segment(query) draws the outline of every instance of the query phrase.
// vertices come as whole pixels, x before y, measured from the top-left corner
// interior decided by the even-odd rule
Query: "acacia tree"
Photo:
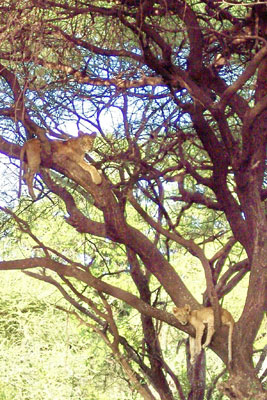
[[[35,189],[39,194],[33,209],[47,199],[56,207],[51,192],[64,203],[67,215],[66,222],[84,237],[105,238],[105,246],[123,245],[125,249],[125,264],[139,294],[134,294],[99,277],[96,271],[99,262],[88,252],[87,265],[67,257],[64,253],[49,247],[11,207],[17,207],[15,199],[1,211],[14,220],[25,234],[29,235],[43,252],[28,258],[1,261],[0,269],[18,269],[43,268],[41,273],[29,272],[32,276],[54,284],[79,312],[72,312],[101,335],[122,366],[134,388],[146,399],[157,399],[151,385],[161,399],[173,399],[174,395],[165,376],[170,375],[181,399],[186,397],[174,372],[167,364],[162,355],[155,319],[194,335],[193,327],[181,326],[173,315],[162,309],[152,295],[151,281],[154,277],[177,307],[189,303],[194,309],[200,306],[172,266],[172,252],[182,246],[201,262],[206,282],[204,304],[213,306],[217,330],[210,347],[227,363],[227,329],[219,326],[219,302],[249,271],[249,285],[244,307],[234,330],[232,364],[229,368],[229,379],[220,388],[231,399],[264,399],[264,391],[252,359],[254,342],[266,307],[266,220],[264,205],[267,193],[264,183],[267,106],[267,15],[266,2],[178,1],[153,0],[97,1],[18,1],[8,0],[1,3],[1,110],[1,128],[0,151],[13,163],[19,156],[22,142],[33,137],[39,138],[42,148],[40,172],[36,178]],[[51,152],[51,139],[66,139],[75,125],[80,129],[98,132],[94,159],[89,159],[102,173],[102,185],[94,185],[89,174],[67,157],[58,157]],[[109,302],[109,295],[121,300],[140,312],[147,362],[120,333]],[[203,230],[185,226],[201,209],[213,222]],[[245,250],[246,257],[233,265],[227,259],[236,242]],[[99,293],[102,306],[95,304],[79,286],[81,282]],[[129,209],[146,222],[147,232],[139,231],[128,217]],[[204,398],[203,386],[200,390],[194,374],[189,398]],[[203,243],[216,242],[216,252],[211,256],[204,252]],[[48,271],[55,271],[61,280],[56,280]],[[196,368],[204,365],[203,354]],[[24,198],[19,207],[26,207]],[[86,323],[85,316],[94,321]]]

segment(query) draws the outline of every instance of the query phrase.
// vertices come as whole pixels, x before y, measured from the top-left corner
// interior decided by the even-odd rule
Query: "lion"
[[[61,141],[57,140],[51,141],[51,149],[52,153],[56,153],[58,155],[63,155],[75,162],[82,168],[90,173],[93,183],[97,185],[101,184],[102,180],[102,177],[95,167],[91,165],[84,160],[85,153],[89,152],[93,147],[93,145],[96,135],[95,133],[91,134],[86,134],[81,131],[78,132],[78,137],[72,138],[65,141]],[[40,140],[36,137],[25,142],[20,151],[20,162],[19,185],[18,198],[21,194],[21,183],[22,179],[25,181],[28,187],[29,193],[33,199],[36,199],[33,189],[33,182],[34,176],[39,170],[41,162],[41,153],[42,149]],[[26,162],[24,159],[26,153]],[[22,175],[22,170],[23,172],[23,178]]]
[[[191,310],[191,306],[187,304],[183,307],[173,307],[173,312],[175,316],[182,325],[185,325],[189,323],[195,328],[196,333],[196,337],[194,338],[190,336],[189,338],[190,346],[190,361],[193,365],[196,361],[196,357],[200,354],[201,350],[201,342],[205,327],[205,324],[207,324],[207,334],[205,342],[202,347],[205,348],[210,344],[212,337],[215,331],[214,326],[214,310],[210,307],[204,307],[198,310]],[[232,337],[234,325],[234,320],[231,314],[225,309],[221,308],[221,321],[222,325],[226,325],[229,327],[228,338],[228,364],[230,364],[232,360]]]

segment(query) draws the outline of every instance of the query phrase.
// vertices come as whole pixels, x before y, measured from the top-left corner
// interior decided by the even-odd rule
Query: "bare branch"
[[[250,62],[246,69],[244,71],[234,83],[226,89],[224,93],[222,94],[220,102],[217,105],[218,109],[223,110],[226,106],[232,96],[254,75],[256,70],[261,62],[267,54],[267,44],[265,44],[265,45],[255,56]]]

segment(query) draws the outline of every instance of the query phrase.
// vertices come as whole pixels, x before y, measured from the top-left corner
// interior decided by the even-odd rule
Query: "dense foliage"
[[[22,269],[30,276],[55,286],[69,305],[59,306],[100,337],[120,366],[133,391],[145,399],[210,399],[215,386],[208,392],[205,382],[206,359],[203,351],[194,367],[187,360],[188,388],[162,339],[171,326],[193,335],[193,327],[180,325],[171,312],[173,304],[198,308],[202,304],[214,307],[216,332],[210,347],[227,366],[229,374],[217,388],[231,399],[263,399],[266,374],[263,367],[266,350],[258,349],[258,360],[253,360],[253,349],[266,309],[266,277],[267,240],[265,207],[267,192],[265,170],[266,162],[267,112],[267,1],[174,1],[156,0],[94,1],[5,0],[0,4],[0,85],[1,219],[1,270]],[[77,135],[78,130],[97,133],[93,151],[86,157],[102,174],[102,184],[94,185],[90,174],[67,156],[58,156],[50,150],[53,140],[64,140]],[[41,168],[35,179],[36,201],[31,200],[25,185],[22,199],[17,200],[20,150],[25,141],[36,136],[41,142]],[[233,363],[227,365],[227,328],[219,326],[221,299],[236,319],[233,341]],[[232,302],[239,290],[242,295],[239,311]]]

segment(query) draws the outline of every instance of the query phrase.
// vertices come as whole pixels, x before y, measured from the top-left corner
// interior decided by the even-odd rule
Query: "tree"
[[[176,327],[192,335],[193,329],[180,325],[173,315],[161,307],[152,289],[158,283],[177,307],[189,303],[194,309],[200,306],[171,264],[181,246],[198,259],[203,268],[206,284],[203,303],[213,306],[217,330],[210,347],[227,363],[226,329],[219,327],[219,302],[249,271],[249,285],[244,307],[235,327],[233,341],[234,354],[228,381],[221,385],[221,390],[231,399],[263,399],[265,395],[261,381],[253,364],[253,345],[266,309],[266,282],[267,236],[264,204],[267,194],[265,175],[267,100],[267,61],[266,2],[156,1],[139,0],[119,1],[18,1],[8,0],[1,4],[1,129],[0,150],[12,163],[18,159],[22,142],[33,137],[39,138],[42,148],[40,173],[36,178],[37,202],[30,207],[36,211],[42,201],[49,200],[53,208],[58,207],[54,195],[63,202],[67,213],[66,222],[78,231],[86,242],[88,237],[105,238],[101,243],[95,242],[99,253],[117,244],[125,249],[123,271],[127,270],[136,287],[136,292],[127,291],[100,276],[93,267],[98,260],[89,252],[83,264],[78,257],[72,260],[39,239],[36,231],[16,213],[16,199],[0,209],[9,217],[13,219],[24,233],[30,236],[41,251],[23,259],[1,261],[1,269],[26,269],[42,267],[42,273],[28,272],[34,277],[53,283],[76,308],[94,321],[90,326],[102,336],[123,367],[131,383],[145,399],[154,399],[151,384],[162,400],[175,398],[165,376],[170,374],[181,399],[185,398],[177,377],[164,360],[154,319]],[[74,128],[98,131],[94,158],[89,160],[103,173],[101,185],[94,185],[89,174],[68,158],[55,157],[51,150],[51,139],[68,139],[66,132]],[[140,312],[147,360],[120,335],[108,296],[116,298]],[[102,306],[93,303],[77,282],[97,290]],[[237,242],[247,255],[232,264],[229,256]],[[204,398],[193,385],[189,398]],[[213,256],[205,250],[205,244],[214,242]],[[138,228],[139,217],[145,222],[145,232]],[[202,210],[205,215],[205,225],[198,215]],[[30,201],[22,199],[18,211]],[[49,274],[48,270],[56,272],[61,281]],[[135,214],[136,224],[128,218]]]

